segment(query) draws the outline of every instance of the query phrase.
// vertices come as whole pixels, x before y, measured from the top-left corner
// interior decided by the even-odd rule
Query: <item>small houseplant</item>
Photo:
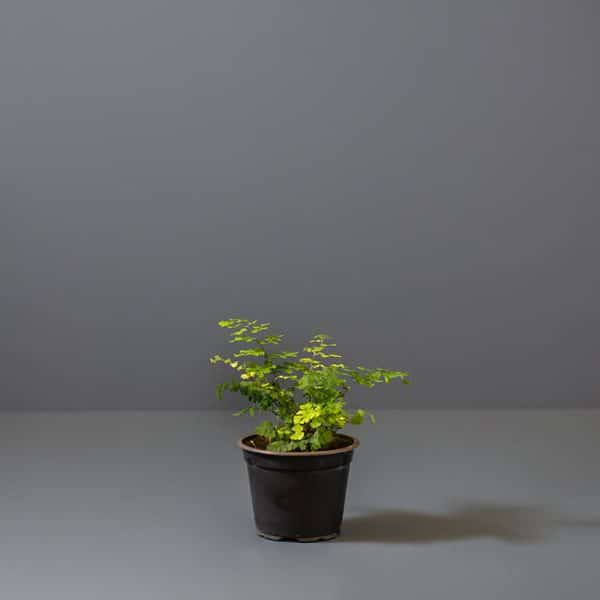
[[[317,333],[301,351],[281,351],[276,348],[284,336],[270,332],[270,324],[241,318],[231,318],[219,322],[219,326],[231,330],[229,342],[238,346],[232,356],[213,355],[210,359],[211,364],[223,364],[233,371],[233,377],[217,385],[217,395],[220,399],[225,391],[238,393],[247,398],[249,405],[235,415],[269,413],[272,419],[260,423],[254,434],[244,437],[238,442],[247,463],[256,525],[259,535],[275,540],[288,539],[307,541],[331,539],[339,533],[343,512],[349,467],[358,439],[338,432],[348,424],[360,425],[366,417],[375,423],[375,417],[363,409],[347,410],[345,397],[353,384],[370,387],[397,379],[408,384],[407,373],[379,368],[353,367],[346,365],[336,350],[336,345],[328,335]]]

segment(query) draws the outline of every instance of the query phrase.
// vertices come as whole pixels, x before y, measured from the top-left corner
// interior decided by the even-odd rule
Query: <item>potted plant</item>
[[[246,319],[232,318],[218,322],[219,326],[231,330],[229,342],[240,345],[230,358],[216,355],[209,359],[212,364],[222,363],[235,372],[232,378],[217,385],[217,395],[220,399],[224,391],[239,393],[249,401],[249,406],[235,414],[270,413],[271,419],[260,424],[254,433],[238,441],[247,465],[256,526],[259,535],[276,540],[314,541],[332,539],[338,535],[342,520],[349,468],[358,440],[339,431],[348,424],[360,425],[367,416],[374,423],[374,416],[362,409],[347,411],[345,397],[353,383],[369,387],[397,379],[408,384],[407,373],[379,368],[351,367],[342,362],[342,356],[335,352],[336,345],[326,334],[315,334],[301,351],[281,351],[276,348],[284,336],[269,332],[270,324]]]

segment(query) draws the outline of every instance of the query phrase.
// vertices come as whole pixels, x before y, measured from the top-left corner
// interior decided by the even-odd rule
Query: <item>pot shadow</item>
[[[359,516],[351,517],[344,520],[339,542],[374,542],[396,544],[419,544],[436,543],[485,538],[495,539],[511,543],[531,544],[541,542],[561,528],[600,529],[600,519],[592,518],[562,517],[542,507],[522,506],[471,504],[462,506],[448,513],[436,514],[398,510],[382,510]]]

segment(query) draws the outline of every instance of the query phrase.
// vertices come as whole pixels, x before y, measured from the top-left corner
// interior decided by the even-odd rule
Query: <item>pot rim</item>
[[[284,452],[264,450],[250,446],[245,443],[245,440],[255,436],[256,434],[247,435],[241,438],[237,441],[237,446],[245,451],[252,452],[258,454],[270,456],[280,456],[287,457],[291,456],[300,457],[313,457],[324,456],[342,453],[346,453],[352,451],[360,446],[360,443],[358,439],[348,435],[340,433],[336,435],[349,439],[349,445],[337,449],[313,451],[302,451]]]

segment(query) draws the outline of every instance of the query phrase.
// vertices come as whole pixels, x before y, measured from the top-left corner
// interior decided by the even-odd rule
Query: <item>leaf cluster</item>
[[[272,420],[264,422],[256,428],[256,433],[265,439],[269,450],[280,451],[313,451],[327,448],[334,442],[336,432],[348,424],[359,425],[367,415],[374,422],[374,416],[361,408],[350,414],[346,409],[345,397],[354,384],[370,387],[397,379],[406,384],[410,381],[406,372],[379,368],[351,367],[342,362],[343,357],[336,352],[336,345],[330,336],[320,333],[313,336],[301,351],[281,351],[276,348],[283,340],[283,335],[270,333],[271,324],[240,318],[231,318],[218,322],[219,326],[230,330],[228,343],[241,345],[229,356],[214,355],[210,359],[211,365],[222,364],[233,370],[231,377],[217,385],[217,395],[220,400],[225,391],[239,393],[248,400],[249,406],[235,414],[249,414],[253,417],[258,410],[272,414]]]

